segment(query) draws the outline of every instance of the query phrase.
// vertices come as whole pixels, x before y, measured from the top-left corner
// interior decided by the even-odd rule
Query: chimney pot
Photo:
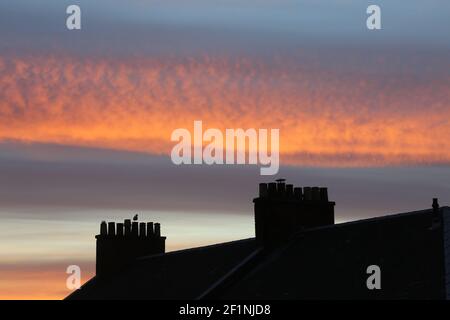
[[[139,225],[139,236],[142,237],[146,237],[146,224],[145,222],[141,222]]]
[[[304,190],[304,200],[310,201],[311,199],[312,201],[312,192],[311,187],[304,187],[303,192]]]
[[[433,214],[434,216],[438,216],[439,214],[439,209],[440,207],[438,202],[438,198],[433,198],[432,209],[433,207]]]
[[[312,200],[317,201],[321,200],[320,199],[320,191],[319,187],[312,187]]]
[[[438,198],[433,198],[433,203],[432,205],[433,209],[439,209],[439,207]]]
[[[155,231],[154,229],[155,235],[156,237],[160,237],[161,234],[161,230],[160,223],[155,223],[154,225]]]
[[[269,183],[268,186],[268,194],[269,196],[273,196],[276,195],[277,191],[277,188],[276,183]]]
[[[323,187],[321,188],[320,189],[320,200],[326,202],[328,202],[328,192],[327,188]]]
[[[138,237],[138,233],[139,223],[137,221],[134,221],[132,222],[131,233],[133,237]]]
[[[131,234],[131,220],[129,219],[125,219],[124,222],[125,236],[130,236]]]
[[[109,236],[113,236],[113,238],[116,234],[115,227],[115,223],[113,222],[109,222],[108,225],[108,234]]]
[[[302,198],[302,188],[300,187],[295,187],[294,190],[294,197],[299,200],[303,199]]]
[[[286,191],[286,184],[283,182],[278,182],[277,187],[277,191],[279,195],[285,195]]]
[[[117,223],[117,234],[116,232],[117,236],[118,236],[122,237],[124,234],[124,224],[122,223]]]
[[[259,186],[259,197],[267,197],[268,193],[268,185],[265,183],[260,183]]]
[[[105,236],[107,235],[107,225],[105,221],[103,221],[101,222],[100,231],[100,235]]]
[[[154,229],[153,222],[148,222],[147,225],[147,237],[154,237]]]
[[[287,184],[286,187],[286,195],[289,197],[293,197],[294,195],[294,189],[293,184]]]

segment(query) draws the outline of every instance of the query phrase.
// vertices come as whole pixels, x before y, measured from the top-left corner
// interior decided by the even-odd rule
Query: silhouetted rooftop
[[[112,278],[102,279],[95,277],[83,286],[81,290],[74,293],[70,298],[109,299],[191,299],[201,295],[206,288],[223,276],[231,269],[242,261],[256,249],[256,243],[254,239],[247,239],[202,247],[171,252],[139,258],[136,263]]]
[[[297,233],[283,243],[273,248],[263,250],[253,238],[139,258],[135,263],[112,278],[94,278],[67,298],[72,299],[254,299],[375,298],[423,298],[428,299],[445,297],[446,278],[443,230],[443,223],[433,226],[431,209],[308,229]],[[379,265],[382,273],[382,290],[368,290],[366,286],[366,268],[370,265]],[[442,220],[450,220],[450,207],[441,207],[439,213]]]

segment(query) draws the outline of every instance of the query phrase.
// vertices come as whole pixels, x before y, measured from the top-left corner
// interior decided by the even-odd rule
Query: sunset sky
[[[281,0],[132,0],[62,1],[2,0],[0,9],[0,298],[62,298],[67,295],[65,268],[73,263],[82,267],[83,282],[94,274],[95,236],[101,220],[121,220],[137,213],[145,220],[161,222],[169,250],[173,250],[254,236],[252,198],[256,196],[258,183],[283,177],[293,184],[329,186],[330,197],[336,202],[337,221],[344,221],[430,207],[432,197],[439,197],[441,204],[450,204],[450,1],[421,1]],[[170,160],[171,132],[179,127],[192,130],[193,120],[202,120],[205,128],[280,128],[281,169],[277,177],[261,177],[256,166],[174,166]],[[382,10],[382,30],[370,31],[366,28],[366,9],[369,4],[379,4]],[[82,31],[66,30],[66,6],[79,4],[82,11]]]

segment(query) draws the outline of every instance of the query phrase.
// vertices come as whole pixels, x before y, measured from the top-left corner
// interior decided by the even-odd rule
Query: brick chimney
[[[284,179],[279,179],[272,183],[261,183],[259,186],[259,197],[254,199],[255,225],[256,240],[265,246],[269,246],[278,244],[303,229],[334,224],[334,210],[335,202],[328,201],[328,195],[327,188],[319,187],[295,187],[291,184],[286,184]]]
[[[137,216],[134,222],[127,218],[123,223],[107,222],[103,221],[100,226],[100,234],[96,236],[97,243],[96,248],[96,275],[101,276],[110,275],[118,271],[139,257],[147,255],[165,253],[165,243],[166,237],[161,236],[161,229],[159,223],[145,222],[137,222]]]

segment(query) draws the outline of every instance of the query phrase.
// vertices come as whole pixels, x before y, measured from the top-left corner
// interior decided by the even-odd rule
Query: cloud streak
[[[368,67],[357,61],[360,66],[356,72],[323,69],[318,61],[308,56],[300,62],[276,57],[270,59],[241,57],[232,58],[204,56],[189,57],[108,59],[83,58],[64,55],[49,57],[0,57],[0,139],[100,147],[147,152],[154,154],[168,154],[172,145],[169,134],[176,128],[191,128],[194,120],[201,119],[206,127],[229,128],[280,128],[282,161],[290,164],[328,166],[365,166],[399,164],[450,163],[450,142],[446,137],[450,136],[450,76],[433,71],[431,75],[414,69],[389,74],[385,71],[376,71],[377,67],[388,71],[390,63],[382,60]]]
[[[0,186],[0,216],[51,219],[57,217],[64,219],[92,217],[97,222],[104,216],[92,214],[103,210],[110,216],[114,210],[131,211],[152,211],[164,213],[170,212],[188,216],[195,212],[213,216],[222,213],[234,213],[250,217],[253,211],[251,199],[256,196],[258,183],[273,180],[259,176],[259,168],[248,166],[174,166],[168,158],[128,152],[43,145],[0,144],[0,176],[9,183]],[[443,206],[450,191],[448,183],[450,176],[448,168],[443,167],[386,168],[301,168],[286,166],[280,168],[280,177],[287,177],[290,183],[301,186],[316,185],[330,187],[330,198],[337,202],[336,212],[338,220],[344,220],[382,215],[388,212],[415,210],[428,207],[433,197],[441,198]],[[1,156],[9,153],[9,157]]]

